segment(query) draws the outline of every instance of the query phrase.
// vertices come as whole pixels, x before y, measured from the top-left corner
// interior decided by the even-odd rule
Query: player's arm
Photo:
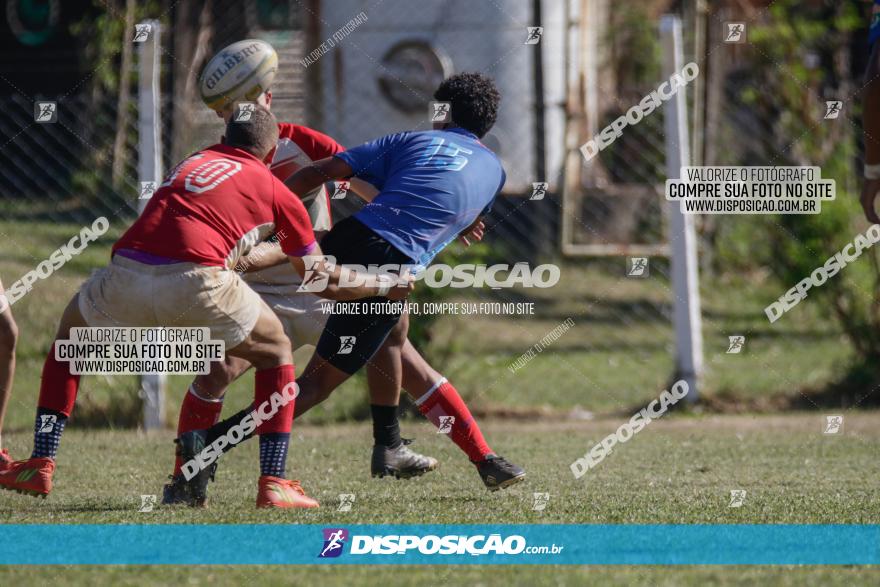
[[[872,44],[871,53],[867,68],[863,93],[863,122],[865,153],[864,164],[865,180],[860,198],[863,209],[868,220],[873,223],[880,223],[880,219],[874,207],[876,197],[880,188],[880,42],[876,42],[880,35],[880,21],[875,18],[872,23],[870,34]],[[875,0],[875,11],[880,10],[880,0]]]
[[[287,262],[287,256],[282,250],[279,242],[263,242],[253,248],[249,254],[239,260],[235,268],[236,271],[246,273],[258,271],[283,264]]]
[[[371,184],[366,181],[356,177],[351,177],[350,184],[351,191],[363,200],[369,203],[378,195],[379,190]]]
[[[349,178],[353,175],[353,171],[349,164],[337,157],[333,156],[322,159],[300,169],[285,181],[285,185],[295,194],[305,194],[315,189],[326,182]]]
[[[306,263],[308,263],[309,278],[327,280],[327,286],[320,291],[312,292],[320,297],[338,301],[345,301],[371,297],[386,297],[395,301],[405,299],[414,288],[411,275],[398,276],[390,273],[374,274],[358,272],[330,262],[323,255],[319,245],[315,244],[314,248],[306,255],[289,257],[290,263],[303,280],[307,280],[306,271]]]

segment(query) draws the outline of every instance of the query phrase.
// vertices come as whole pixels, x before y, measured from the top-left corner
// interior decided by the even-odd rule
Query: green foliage
[[[825,6],[810,5],[794,0],[779,0],[769,9],[769,18],[748,31],[754,50],[750,72],[756,79],[755,87],[742,93],[741,98],[763,120],[772,121],[773,143],[766,160],[776,165],[813,165],[821,167],[823,178],[836,180],[836,201],[823,203],[821,215],[784,215],[750,219],[750,226],[740,225],[733,240],[738,254],[763,249],[759,260],[771,269],[786,287],[790,287],[808,275],[866,229],[858,203],[854,179],[857,151],[856,128],[845,120],[825,121],[822,116],[825,96],[852,96],[855,86],[847,66],[853,34],[866,26],[860,3],[852,0]],[[867,252],[821,287],[812,289],[808,295],[837,319],[857,353],[857,362],[870,363],[880,357],[880,320],[878,316],[878,267],[874,252]],[[845,106],[850,117],[858,106],[850,100]]]

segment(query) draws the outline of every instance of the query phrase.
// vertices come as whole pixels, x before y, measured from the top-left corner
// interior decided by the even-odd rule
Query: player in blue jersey
[[[286,183],[294,193],[306,193],[325,182],[354,177],[362,178],[377,188],[379,193],[357,214],[335,225],[322,241],[322,250],[340,265],[416,267],[425,266],[454,238],[480,232],[481,220],[504,185],[505,173],[497,156],[479,141],[495,123],[500,96],[492,80],[477,73],[462,73],[445,80],[435,92],[434,99],[451,104],[450,122],[434,124],[434,130],[393,134],[321,160],[296,172]],[[313,357],[297,381],[301,389],[294,408],[297,416],[328,397],[335,389],[368,362],[387,366],[387,376],[401,382],[400,358],[417,352],[407,340],[408,316],[384,304],[386,312],[373,311],[382,298],[369,298],[357,301],[338,303],[328,320]],[[524,479],[526,471],[492,452],[460,395],[448,381],[421,360],[425,371],[417,379],[431,384],[402,381],[409,394],[415,398],[420,411],[467,454],[489,490],[501,489]],[[215,425],[208,433],[208,443],[235,425],[242,412]],[[306,281],[320,283],[321,275],[306,276]]]

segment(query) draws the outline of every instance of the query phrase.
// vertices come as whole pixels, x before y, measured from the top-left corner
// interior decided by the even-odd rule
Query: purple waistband
[[[118,249],[114,254],[133,260],[137,262],[149,265],[165,265],[181,263],[184,261],[177,260],[132,249]]]

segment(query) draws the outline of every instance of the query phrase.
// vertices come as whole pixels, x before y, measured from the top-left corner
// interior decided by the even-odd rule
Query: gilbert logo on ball
[[[451,102],[430,102],[430,118],[431,122],[449,122],[451,119]]]
[[[264,41],[256,39],[250,39],[231,44],[223,49],[208,62],[199,78],[199,89],[202,100],[211,109],[221,111],[228,109],[233,103],[241,101],[256,101],[259,96],[270,88],[278,69],[278,56],[273,47]]]
[[[34,105],[34,120],[38,123],[53,123],[57,122],[57,106],[56,102],[37,101]]]

